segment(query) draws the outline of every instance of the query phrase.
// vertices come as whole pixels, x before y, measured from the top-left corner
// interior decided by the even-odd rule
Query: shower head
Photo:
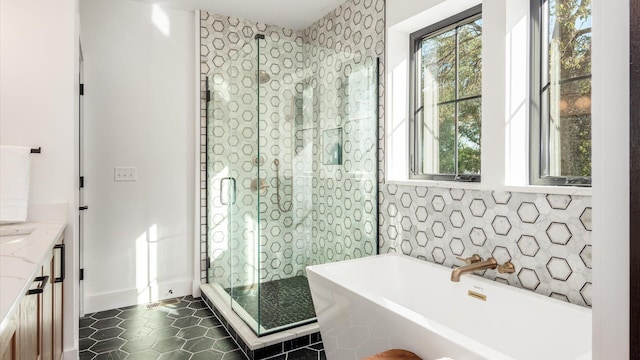
[[[262,70],[260,70],[258,74],[258,80],[259,84],[264,84],[270,81],[270,76],[266,71]]]

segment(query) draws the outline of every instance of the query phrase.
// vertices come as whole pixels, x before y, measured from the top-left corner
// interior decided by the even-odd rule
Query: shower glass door
[[[258,128],[260,133],[258,150],[264,162],[258,175],[266,182],[267,189],[259,204],[259,214],[261,229],[259,240],[259,286],[260,290],[259,315],[262,334],[269,333],[313,321],[315,314],[305,271],[311,257],[313,220],[312,216],[313,206],[312,195],[313,165],[312,142],[307,143],[307,152],[302,142],[297,142],[297,136],[305,136],[312,141],[312,119],[308,118],[308,132],[295,132],[303,126],[302,93],[309,80],[310,73],[304,70],[304,43],[271,35],[259,40],[259,86],[258,109],[259,117]]]
[[[260,51],[259,42],[255,39],[250,41],[240,50],[241,61],[235,60],[236,65],[231,70],[234,75],[238,69],[238,75],[230,85],[232,102],[238,104],[238,109],[232,109],[233,116],[237,118],[239,123],[233,133],[240,139],[234,153],[239,155],[238,159],[233,155],[229,160],[238,171],[236,192],[242,199],[228,211],[231,223],[231,232],[230,237],[233,244],[231,248],[231,286],[227,290],[231,298],[231,307],[258,335],[260,331],[260,301],[259,270],[260,257],[259,250],[260,226],[259,210],[261,193],[266,190],[264,183],[260,178],[261,161],[258,143],[260,139],[258,105],[259,97],[257,76],[259,69],[258,59]]]
[[[207,108],[207,159],[208,235],[208,252],[211,265],[208,271],[208,278],[217,291],[229,297],[231,307],[255,332],[259,333],[259,283],[259,255],[258,242],[260,230],[258,206],[261,192],[265,189],[264,183],[259,180],[260,163],[257,103],[258,103],[257,73],[258,43],[252,39],[220,59],[208,78],[209,100]]]
[[[208,280],[219,293],[227,297],[233,309],[258,336],[315,321],[315,314],[306,276],[306,266],[363,257],[377,253],[377,242],[378,58],[355,52],[347,52],[324,48],[305,42],[302,35],[271,34],[248,39],[231,54],[220,54],[211,66],[208,82],[211,95],[207,110],[208,250],[210,261]]]

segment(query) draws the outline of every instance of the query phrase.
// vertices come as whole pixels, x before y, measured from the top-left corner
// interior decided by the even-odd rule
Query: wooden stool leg
[[[396,349],[392,349],[384,352],[373,355],[362,360],[422,360],[421,358],[412,352],[405,350]]]

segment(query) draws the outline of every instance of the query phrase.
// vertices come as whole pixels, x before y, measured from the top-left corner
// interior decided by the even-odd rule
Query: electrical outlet
[[[114,181],[117,182],[130,182],[137,181],[137,168],[135,167],[115,167],[114,170]]]

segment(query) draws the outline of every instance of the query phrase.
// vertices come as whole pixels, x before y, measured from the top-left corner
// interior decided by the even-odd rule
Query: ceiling
[[[223,15],[232,16],[272,25],[276,25],[297,30],[306,28],[314,22],[342,4],[346,0],[137,0],[149,3],[177,9],[190,10],[200,9]]]

